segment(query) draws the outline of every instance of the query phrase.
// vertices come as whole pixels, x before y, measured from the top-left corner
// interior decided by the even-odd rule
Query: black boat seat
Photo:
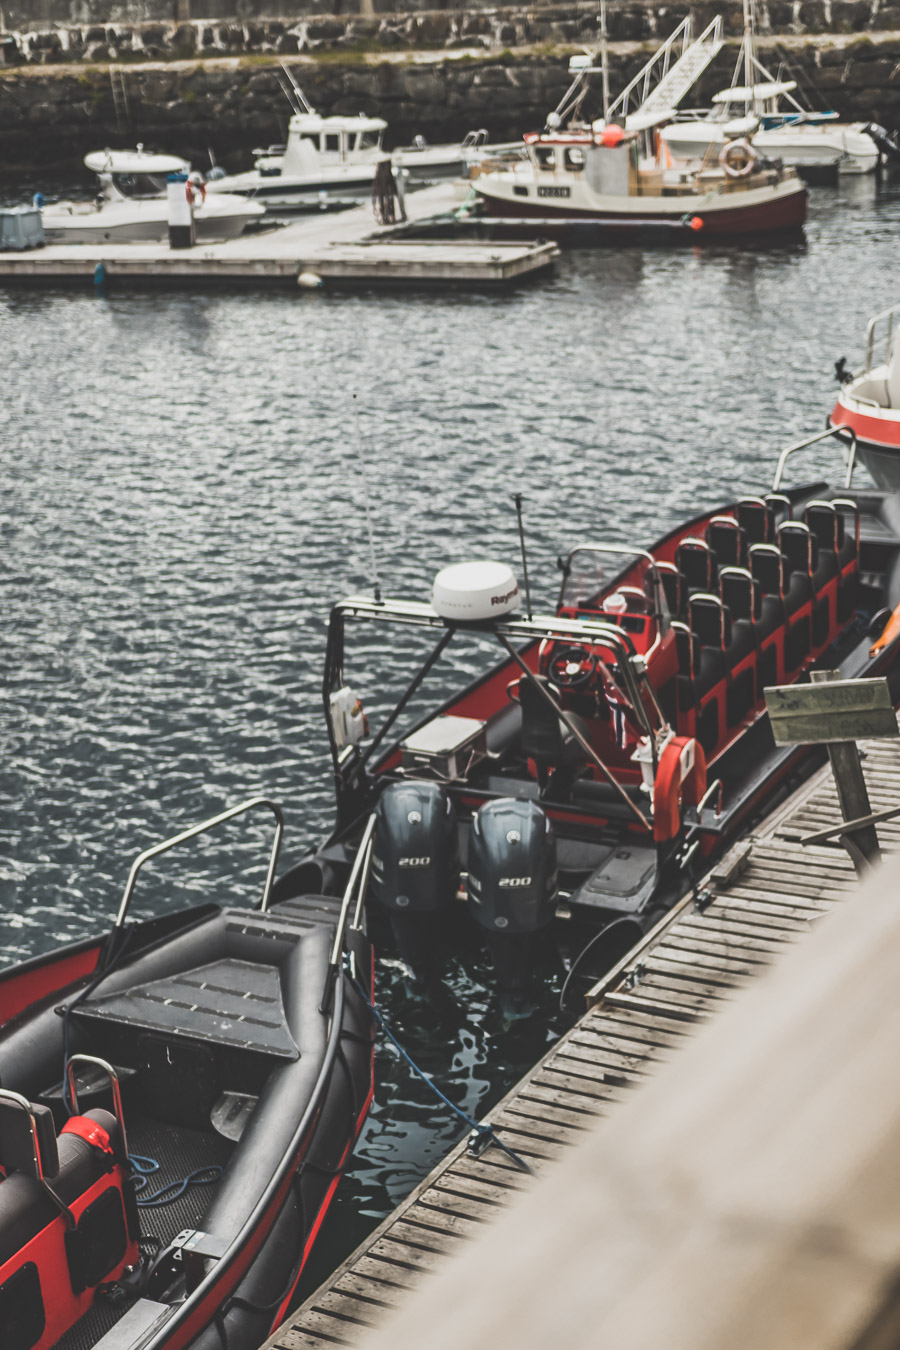
[[[97,1109],[69,1120],[57,1140],[50,1110],[0,1090],[0,1161],[9,1173],[0,1183],[0,1343],[4,1350],[48,1350],[91,1308],[98,1284],[118,1278],[125,1266],[137,1262],[137,1222],[120,1128],[114,1115]]]
[[[523,678],[518,685],[518,701],[522,714],[521,737],[521,751],[524,757],[533,761],[537,771],[538,781],[542,790],[547,786],[551,773],[561,769],[571,770],[586,758],[583,749],[570,730],[529,679]],[[538,676],[542,683],[555,698],[558,692],[544,677]]]
[[[757,543],[771,543],[774,538],[775,529],[774,508],[758,497],[744,497],[739,500],[735,508],[735,519],[743,530],[748,546]]]
[[[730,611],[733,621],[748,621],[754,624],[759,623],[762,615],[762,597],[759,584],[747,567],[734,566],[722,568],[719,575],[720,595],[723,605]]]
[[[747,543],[744,532],[734,517],[716,516],[710,520],[706,530],[706,540],[715,556],[719,570],[724,566],[741,566],[745,564]]]
[[[678,618],[682,615],[686,603],[687,591],[687,584],[683,575],[673,563],[659,562],[656,567],[672,618]],[[645,588],[652,585],[648,573],[645,577]]]
[[[854,499],[840,497],[832,500],[837,513],[839,524],[838,549],[841,566],[845,567],[851,562],[859,558],[860,514],[858,505]]]
[[[793,518],[793,505],[790,497],[783,493],[777,492],[771,492],[766,494],[764,499],[765,503],[772,513],[773,527],[776,531],[778,525]]]
[[[839,550],[839,540],[841,519],[832,501],[814,500],[808,503],[804,511],[804,521],[818,542],[820,563],[824,554],[833,556],[836,563]]]
[[[677,546],[675,554],[675,565],[685,578],[689,592],[697,590],[708,592],[715,587],[717,580],[717,567],[715,557],[706,541],[697,537],[687,536]]]
[[[778,543],[786,562],[786,570],[788,577],[786,600],[787,610],[790,615],[812,598],[815,592],[814,578],[818,559],[816,541],[807,525],[797,520],[781,523],[777,530]]]

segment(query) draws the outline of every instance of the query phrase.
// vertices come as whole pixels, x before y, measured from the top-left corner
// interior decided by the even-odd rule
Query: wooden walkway
[[[107,279],[149,284],[295,282],[300,273],[314,274],[324,282],[352,282],[506,284],[548,269],[559,255],[557,244],[542,242],[469,239],[406,238],[409,224],[425,232],[460,205],[452,184],[444,183],[407,194],[406,207],[410,221],[406,227],[377,227],[369,204],[343,211],[309,212],[288,224],[219,243],[201,243],[190,249],[171,250],[167,243],[54,244],[25,252],[0,252],[0,285],[5,281],[57,283],[91,281],[100,263]]]
[[[840,847],[802,846],[798,838],[841,820],[830,767],[819,771],[710,872],[700,888],[702,909],[687,896],[595,990],[593,1007],[488,1115],[506,1143],[526,1159],[535,1174],[542,1173],[636,1085],[679,1052],[697,1027],[811,928],[815,921],[856,888],[856,877],[849,859]],[[401,1306],[408,1290],[442,1263],[503,1209],[510,1198],[533,1180],[495,1147],[478,1158],[467,1157],[464,1140],[281,1327],[262,1350],[321,1350],[359,1343],[390,1311]],[[864,768],[873,810],[900,804],[900,741],[864,742]],[[894,849],[900,844],[900,818],[877,827],[883,848]]]

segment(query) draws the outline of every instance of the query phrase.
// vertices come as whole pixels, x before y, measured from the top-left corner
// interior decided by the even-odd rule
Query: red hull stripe
[[[874,417],[848,409],[838,400],[831,415],[831,423],[836,426],[846,426],[856,433],[859,441],[881,448],[900,452],[900,417],[891,420]]]
[[[96,970],[101,945],[97,944],[85,950],[46,958],[38,966],[24,970],[0,981],[0,1026],[21,1015],[33,1005],[91,974]]]

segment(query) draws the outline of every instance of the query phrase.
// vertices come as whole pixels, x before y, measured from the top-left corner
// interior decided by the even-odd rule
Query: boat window
[[[380,146],[381,132],[367,132],[360,135],[359,148],[363,150],[368,149],[376,149]]]
[[[114,174],[113,179],[114,185],[123,196],[131,198],[158,197],[166,192],[166,181],[164,176],[155,176],[148,174]]]
[[[570,561],[568,574],[564,580],[559,603],[563,606],[589,609],[594,607],[601,593],[609,590],[614,580],[619,579],[625,584],[639,587],[642,583],[636,574],[629,576],[626,584],[623,573],[637,567],[642,561],[640,554],[617,553],[613,554],[597,553],[588,548],[579,548],[573,554]],[[633,612],[638,606],[623,602],[619,608]],[[646,569],[644,565],[640,570],[640,579]],[[611,612],[613,616],[618,606],[614,605]]]
[[[554,169],[556,162],[556,150],[554,146],[543,146],[539,145],[534,147],[535,154],[538,165],[542,168],[547,169]]]
[[[584,166],[584,150],[580,147],[570,147],[565,150],[564,161],[567,170],[576,172],[582,170]]]
[[[338,134],[334,133],[330,133],[325,136],[325,149],[329,152],[338,152],[340,147],[340,138]]]

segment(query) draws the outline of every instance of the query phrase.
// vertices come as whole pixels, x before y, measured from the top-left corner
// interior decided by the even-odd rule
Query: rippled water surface
[[[849,180],[839,189],[814,191],[806,242],[760,249],[599,250],[565,255],[551,280],[505,294],[203,294],[0,290],[2,373],[0,549],[3,607],[0,743],[0,964],[87,934],[114,912],[133,856],[151,843],[257,790],[284,804],[288,851],[294,854],[329,828],[332,804],[319,690],[327,615],[332,600],[368,584],[365,495],[353,424],[359,412],[381,582],[388,594],[425,599],[437,567],[477,553],[517,560],[511,491],[525,491],[533,584],[541,603],[555,599],[557,555],[583,538],[647,541],[699,506],[768,485],[774,448],[822,425],[833,398],[832,361],[860,356],[867,317],[898,299],[899,184]],[[447,977],[458,1007],[440,1026],[389,962],[379,970],[382,1003],[413,1050],[467,1111],[481,1113],[542,1051],[557,1032],[550,987],[533,1017],[508,1027],[487,992],[479,956],[454,959]],[[309,1280],[321,1274],[424,1174],[460,1132],[390,1051],[379,1052],[376,1105]],[[263,884],[266,827],[256,823],[162,860],[141,877],[134,907],[152,912],[212,894],[254,900]],[[352,671],[375,709],[411,669],[401,634],[372,633]],[[444,692],[467,667],[458,658],[431,677],[431,697]]]

